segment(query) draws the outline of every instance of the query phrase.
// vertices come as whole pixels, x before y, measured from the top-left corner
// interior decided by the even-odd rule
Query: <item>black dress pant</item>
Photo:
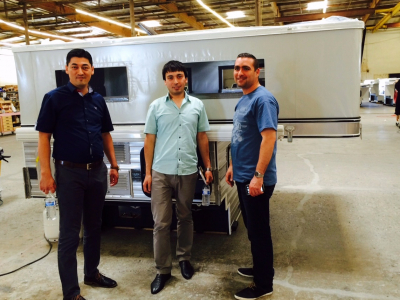
[[[267,290],[271,289],[273,285],[274,270],[273,265],[273,249],[270,226],[269,203],[270,198],[274,190],[275,185],[265,187],[264,193],[256,197],[252,197],[246,193],[246,186],[249,182],[244,183],[236,182],[241,209],[244,222],[248,232],[248,238],[251,244],[251,249],[253,260],[253,264],[254,282],[256,286]]]
[[[91,170],[87,170],[79,168],[73,168],[60,165],[56,165],[56,171],[55,178],[57,186],[57,192],[60,214],[60,231],[58,247],[58,264],[64,299],[69,299],[81,293],[78,282],[76,253],[79,243],[79,236],[82,220],[84,231],[83,241],[84,255],[84,274],[91,277],[97,274],[100,260],[101,227],[102,219],[102,213],[105,197],[107,190],[107,168],[103,162],[102,164]]]

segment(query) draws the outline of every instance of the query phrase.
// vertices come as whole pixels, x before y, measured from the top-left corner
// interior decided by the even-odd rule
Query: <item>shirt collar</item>
[[[183,103],[187,101],[191,102],[190,101],[190,100],[189,96],[186,92],[185,90],[185,97]],[[165,102],[170,101],[171,101],[170,96],[169,98],[169,94],[168,92],[165,98]]]
[[[77,88],[69,81],[67,85],[67,86],[71,92],[73,92],[77,90]],[[91,86],[89,86],[88,94],[89,93],[93,93],[93,90]],[[80,94],[82,93],[77,92]]]

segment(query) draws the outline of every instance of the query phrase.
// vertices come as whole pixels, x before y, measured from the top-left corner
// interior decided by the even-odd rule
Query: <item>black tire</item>
[[[231,228],[232,232],[235,232],[237,230],[239,223],[238,221],[234,221],[232,224]]]

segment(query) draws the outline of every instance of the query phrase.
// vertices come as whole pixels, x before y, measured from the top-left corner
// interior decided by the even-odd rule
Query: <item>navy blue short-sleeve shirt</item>
[[[103,146],[102,133],[113,131],[113,127],[108,109],[104,99],[101,95],[91,90],[84,96],[77,92],[76,88],[70,82],[66,85],[48,92],[44,97],[36,126],[37,131],[53,134],[54,141],[53,148],[53,158],[77,163],[90,163],[102,159],[104,155]]]

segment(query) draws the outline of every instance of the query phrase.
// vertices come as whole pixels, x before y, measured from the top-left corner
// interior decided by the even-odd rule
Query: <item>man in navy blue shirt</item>
[[[101,224],[102,211],[107,189],[107,168],[103,161],[104,152],[111,164],[110,175],[110,186],[118,184],[118,172],[119,168],[115,156],[113,141],[109,131],[114,130],[105,101],[102,96],[91,89],[89,82],[94,72],[93,62],[90,53],[82,49],[73,49],[67,54],[65,71],[69,76],[68,84],[51,91],[44,96],[36,127],[39,132],[39,142],[38,147],[41,170],[40,188],[45,194],[57,192],[58,201],[60,210],[60,231],[58,249],[58,264],[64,299],[85,300],[81,295],[78,281],[76,252],[79,244],[79,232],[83,220],[84,232],[83,242],[84,248],[84,283],[88,285],[109,288],[117,286],[115,281],[101,274],[97,268],[100,261]],[[50,155],[51,151],[50,142],[52,134],[54,139],[53,148],[53,156],[56,170],[54,179],[51,173],[50,164]]]
[[[238,274],[247,277],[253,277],[253,284],[235,294],[235,299],[255,299],[272,293],[274,272],[273,265],[273,251],[269,219],[269,201],[277,181],[275,157],[276,153],[276,136],[279,107],[277,101],[271,93],[258,83],[260,70],[256,57],[248,53],[241,53],[236,59],[234,69],[234,79],[238,86],[242,88],[244,94],[239,101],[235,108],[231,146],[232,162],[226,174],[226,182],[232,187],[236,183],[244,222],[248,232],[253,260],[253,268],[238,268]]]

